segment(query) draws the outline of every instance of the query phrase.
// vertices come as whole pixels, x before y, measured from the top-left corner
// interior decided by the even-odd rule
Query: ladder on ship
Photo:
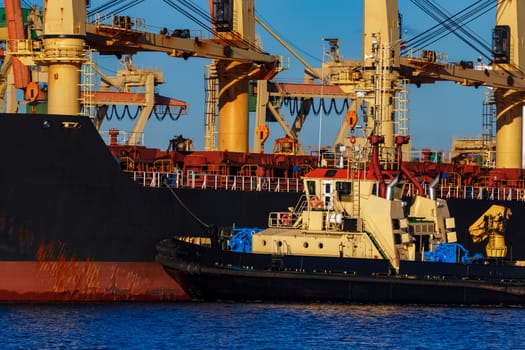
[[[301,225],[302,221],[302,215],[304,211],[308,208],[308,202],[307,197],[304,193],[298,201],[296,205],[292,210],[290,207],[291,211],[291,215],[292,219],[291,222],[291,226],[295,227],[299,227]]]
[[[93,60],[93,50],[88,50],[85,52],[85,56],[87,59],[82,66],[81,71],[81,77],[80,90],[82,93],[81,102],[82,107],[79,115],[88,117],[93,120],[95,119],[96,115],[96,107],[94,103],[95,90],[96,86],[95,75],[95,71],[94,67],[95,63]]]
[[[207,73],[205,76],[206,86],[205,90],[206,96],[205,128],[204,143],[204,151],[211,151],[216,150],[216,124],[218,108],[219,82],[217,70],[215,62],[213,62],[207,66]]]
[[[496,114],[497,113],[496,104],[494,93],[492,91],[483,93],[482,130],[482,147],[485,152],[487,152],[487,156],[484,159],[484,166],[493,167],[495,163],[494,152],[490,152],[495,149],[495,136]]]
[[[374,246],[378,251],[381,256],[384,260],[388,261],[390,269],[396,270],[391,260],[386,253],[381,247],[381,246],[372,233],[366,230],[364,230],[364,231],[370,239]]]
[[[397,116],[396,129],[396,135],[403,136],[410,136],[409,123],[409,100],[408,79],[399,79],[397,83],[397,92],[395,95],[395,115]],[[411,143],[410,140],[408,144],[402,145],[401,149],[402,151],[402,158],[410,160],[411,154]]]
[[[398,92],[395,96],[395,110],[397,117],[397,127],[396,134],[403,136],[409,136],[409,109],[408,104],[409,100],[408,93],[408,79],[399,79],[397,88]]]

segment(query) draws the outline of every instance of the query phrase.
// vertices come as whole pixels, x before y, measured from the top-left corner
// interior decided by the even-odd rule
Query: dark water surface
[[[142,304],[116,303],[112,304],[8,304],[0,305],[0,349],[312,349],[512,349],[525,349],[525,308],[480,308],[405,306],[307,304],[266,304],[190,303]]]

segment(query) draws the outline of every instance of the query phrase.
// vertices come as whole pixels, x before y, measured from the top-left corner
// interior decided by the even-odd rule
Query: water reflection
[[[481,349],[497,347],[518,348],[525,343],[518,320],[525,318],[525,309],[440,307],[371,305],[232,303],[192,303],[136,304],[117,303],[113,304],[53,304],[0,305],[0,335],[3,340],[3,348],[73,349],[162,348],[174,347],[178,349],[255,349],[348,348],[448,348]]]

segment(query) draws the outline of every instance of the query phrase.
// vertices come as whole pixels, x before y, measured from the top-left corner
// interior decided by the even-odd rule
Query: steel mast
[[[394,139],[395,129],[395,90],[399,76],[399,31],[398,0],[387,0],[379,2],[375,0],[364,0],[363,33],[363,45],[362,56],[364,78],[368,85],[375,88],[374,101],[368,109],[368,127],[376,134],[384,136],[385,140],[384,145],[385,149],[393,151],[395,147]]]

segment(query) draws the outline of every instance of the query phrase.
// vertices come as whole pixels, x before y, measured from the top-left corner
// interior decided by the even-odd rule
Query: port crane
[[[66,1],[67,11],[60,12],[55,2],[46,2],[46,12],[48,19],[44,24],[46,37],[38,43],[31,43],[31,53],[36,63],[48,67],[50,79],[49,86],[49,113],[78,114],[80,97],[78,92],[65,96],[72,103],[64,104],[64,96],[53,91],[78,91],[79,79],[75,78],[69,83],[60,81],[66,76],[78,76],[78,68],[85,61],[83,47],[86,42],[102,54],[131,54],[141,51],[164,52],[176,58],[204,57],[216,60],[221,89],[219,96],[219,150],[248,151],[247,110],[247,85],[249,79],[271,79],[280,68],[276,58],[263,52],[255,46],[254,29],[255,20],[252,1],[223,1],[210,1],[210,11],[213,22],[213,38],[174,36],[163,33],[150,33],[140,30],[140,24],[125,16],[101,17],[90,24],[85,21],[85,3],[81,1]],[[344,85],[332,80],[333,85],[352,87],[345,93],[358,93],[366,98],[369,106],[365,116],[368,125],[376,129],[376,133],[385,135],[385,149],[394,149],[395,123],[393,116],[396,111],[393,101],[400,89],[396,83],[402,78],[417,85],[442,80],[449,80],[472,86],[494,86],[498,111],[497,134],[497,167],[521,168],[521,112],[522,90],[525,85],[521,72],[515,69],[519,64],[521,48],[518,39],[513,39],[514,28],[518,28],[518,13],[523,10],[519,2],[504,2],[498,5],[498,28],[508,27],[508,39],[501,48],[501,59],[492,71],[477,71],[461,64],[445,64],[435,59],[436,55],[430,50],[421,51],[425,55],[404,57],[400,55],[399,21],[398,17],[397,0],[374,1],[364,0],[363,53],[360,69],[339,67],[339,75],[352,73]],[[60,29],[57,25],[61,18],[66,19]],[[293,128],[287,127],[293,137]],[[52,40],[53,35],[60,39]]]
[[[80,88],[80,68],[85,62],[85,44],[103,54],[132,54],[141,51],[164,52],[173,57],[187,58],[192,57],[204,57],[216,60],[221,90],[219,94],[219,147],[224,150],[248,152],[248,80],[269,79],[279,71],[279,62],[277,57],[269,55],[257,47],[255,40],[255,26],[253,1],[215,1],[210,3],[213,22],[213,38],[189,37],[185,35],[172,36],[165,33],[149,33],[142,29],[139,23],[126,16],[99,17],[92,23],[86,23],[86,3],[81,0],[45,2],[44,35],[43,40],[30,40],[9,42],[9,48],[14,56],[29,63],[46,66],[48,71],[48,113],[79,115],[81,97]]]
[[[364,117],[369,129],[373,129],[375,134],[384,135],[383,157],[388,157],[395,146],[396,125],[395,114],[399,112],[395,104],[396,96],[400,91],[399,82],[404,81],[417,86],[438,81],[451,81],[466,86],[487,86],[493,88],[495,102],[497,111],[496,122],[496,168],[523,168],[522,151],[523,146],[522,125],[522,109],[525,99],[525,73],[520,67],[524,67],[525,49],[521,40],[523,28],[519,26],[519,15],[525,11],[525,3],[518,1],[498,1],[496,7],[496,24],[493,34],[493,69],[476,70],[472,63],[466,62],[451,63],[441,59],[439,54],[432,50],[414,49],[408,50],[408,55],[401,55],[400,25],[397,0],[364,0],[362,61],[356,65],[348,65],[336,66],[336,74],[332,73],[334,67],[322,67],[332,79],[327,84],[344,85],[347,90],[357,92],[367,100],[367,108]]]
[[[523,146],[523,137],[522,133],[523,123],[522,109],[525,99],[525,74],[520,67],[524,67],[525,49],[521,40],[523,29],[520,25],[520,16],[525,10],[525,3],[518,1],[498,1],[496,7],[496,25],[493,32],[493,69],[475,70],[473,65],[466,62],[461,62],[452,64],[437,60],[438,55],[433,51],[421,50],[419,55],[414,55],[400,58],[400,66],[401,74],[411,82],[418,85],[443,80],[453,81],[466,86],[488,86],[493,88],[497,114],[496,119],[496,168],[523,168],[522,150]]]
[[[164,52],[173,57],[185,58],[200,57],[213,59],[219,81],[220,90],[218,94],[219,117],[218,144],[220,150],[248,152],[248,100],[249,80],[270,80],[280,69],[277,57],[265,53],[256,45],[255,34],[254,3],[250,1],[232,0],[234,1],[210,1],[213,37],[209,39],[184,35],[173,36],[166,33],[152,33],[136,30],[136,26],[125,16],[115,17],[108,23],[101,20],[86,26],[87,42],[101,53],[135,53],[141,51]],[[169,4],[174,5],[171,1],[164,0]]]
[[[67,57],[57,58],[61,62],[64,70],[67,64],[82,62],[82,72],[84,80],[81,84],[80,99],[71,105],[76,109],[81,103],[83,108],[82,114],[91,116],[94,120],[95,127],[99,129],[109,107],[119,105],[127,106],[132,105],[138,106],[138,116],[133,130],[126,139],[128,144],[137,144],[141,142],[142,131],[146,122],[152,111],[162,107],[165,116],[167,114],[180,116],[186,113],[187,106],[185,102],[166,97],[155,93],[155,86],[163,83],[163,76],[162,72],[137,68],[133,66],[130,55],[124,58],[124,69],[119,70],[116,76],[110,77],[101,72],[91,58],[91,51],[83,52],[85,58],[80,58],[80,52],[73,62]],[[22,25],[27,22],[28,32],[20,34],[10,26],[1,38],[7,41],[9,51],[5,58],[2,67],[2,77],[8,77],[11,68],[16,81],[13,87],[24,90],[24,96],[32,112],[49,111],[47,101],[41,102],[45,99],[44,92],[38,82],[46,83],[50,81],[42,45],[42,38],[44,27],[41,20],[42,15],[37,5],[25,10],[24,17],[21,13],[20,1],[10,1],[5,4],[6,18],[15,18],[15,23]],[[31,69],[31,80],[22,84],[17,84],[16,76],[23,76],[30,66],[38,65],[35,69]],[[94,91],[94,83],[91,78],[96,70],[101,77],[102,90]],[[9,99],[6,110],[13,113],[18,107],[16,102]],[[10,88],[12,84],[7,84],[7,79],[3,79],[0,89],[2,98],[6,89]],[[69,72],[63,70],[64,74],[54,73],[51,80],[52,83],[60,76],[67,80]],[[60,113],[61,107],[52,105],[50,109],[56,113]],[[14,98],[16,93],[12,92],[7,95]],[[11,62],[18,62],[22,65],[12,65]],[[70,104],[66,103],[66,108],[72,108]],[[51,90],[52,97],[55,89]],[[143,92],[136,92],[142,88]]]

